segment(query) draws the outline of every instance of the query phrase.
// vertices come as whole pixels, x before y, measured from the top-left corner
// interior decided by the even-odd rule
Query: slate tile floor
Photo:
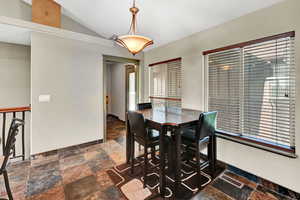
[[[46,154],[36,156],[29,161],[13,163],[8,168],[11,187],[16,200],[114,200],[124,199],[112,182],[106,172],[107,169],[117,164],[122,164],[125,160],[125,137],[124,135],[112,140],[110,140],[106,143],[90,145],[81,145],[53,151]],[[223,173],[216,180],[204,188],[193,200],[230,200],[234,199],[241,200],[269,200],[300,199],[296,194],[265,180],[258,180],[244,173],[240,173],[233,168],[229,168]],[[6,194],[2,177],[0,180],[0,198],[6,198]],[[119,130],[124,130],[122,128],[119,124]]]
[[[125,136],[126,132],[125,126],[125,122],[122,121],[113,116],[108,115],[107,118],[107,139],[110,140],[117,140],[119,138],[123,138],[120,136]]]

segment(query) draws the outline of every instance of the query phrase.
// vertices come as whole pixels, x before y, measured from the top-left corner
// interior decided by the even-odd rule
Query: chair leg
[[[196,159],[197,173],[198,179],[197,177],[198,183],[198,189],[201,190],[201,173],[200,154],[199,143],[197,143],[196,154]]]
[[[9,200],[13,200],[13,198],[9,183],[8,175],[6,170],[4,170],[3,173],[5,184],[6,189]]]
[[[152,161],[155,161],[156,160],[155,153],[155,147],[151,147],[151,157]]]
[[[145,189],[147,181],[148,177],[147,179],[148,169],[148,147],[146,144],[144,147],[144,185],[143,185]]]
[[[190,147],[188,144],[185,148],[186,159],[186,163],[189,164],[190,164],[190,160],[194,159],[193,158],[193,156],[191,156]]]
[[[131,174],[134,174],[134,169],[135,155],[135,142],[133,138],[132,141],[131,147],[132,145],[131,152]]]

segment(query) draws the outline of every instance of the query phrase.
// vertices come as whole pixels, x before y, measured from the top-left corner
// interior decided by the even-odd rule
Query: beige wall
[[[75,21],[69,17],[64,15],[62,15],[61,22],[61,28],[75,32],[81,33],[93,36],[100,37],[101,37],[100,35],[93,31],[87,28],[79,23]]]
[[[300,0],[287,0],[284,2],[239,18],[224,24],[193,35],[169,44],[149,51],[145,53],[145,66],[151,63],[178,57],[182,57],[183,75],[182,103],[183,107],[204,110],[204,104],[205,94],[204,69],[202,51],[263,37],[294,30],[296,31],[296,54],[297,76],[297,85],[300,85],[300,66],[299,68],[300,60],[300,11],[299,13],[300,4]],[[257,175],[287,187],[300,193],[300,175],[299,171],[300,167],[300,158],[293,159],[271,153],[243,145],[220,139],[218,139],[218,159]],[[300,132],[300,87],[296,87],[296,108],[296,133]],[[300,142],[300,136],[296,135],[296,153],[299,154]],[[145,93],[144,98],[147,98],[149,91],[149,86],[145,84]],[[148,77],[148,71],[145,67],[145,77]]]
[[[0,42],[0,109],[3,108],[18,107],[29,106],[30,102],[30,47],[27,46],[3,43]],[[26,146],[26,155],[28,158],[30,151],[29,147],[30,145],[30,113],[27,112],[25,116],[26,122],[25,136]],[[17,137],[17,143],[16,148],[17,154],[18,156],[21,152],[22,147],[21,142],[21,133]],[[7,114],[6,125],[6,132],[7,134],[12,118],[12,114]],[[17,113],[16,117],[22,118],[22,113]],[[2,123],[2,114],[0,117],[0,123]],[[0,154],[2,151],[2,146],[0,149]]]
[[[31,6],[27,4],[21,0],[0,0],[0,16],[3,16],[15,18],[27,21],[31,21]],[[61,22],[61,28],[75,32],[86,34],[99,37],[99,35],[93,31],[90,30],[84,26],[70,18],[68,16],[62,15]]]
[[[126,49],[120,47],[104,46],[39,33],[32,33],[31,44],[31,102],[32,106],[31,131],[31,154],[34,154],[101,139],[103,139],[104,121],[104,90],[105,85],[103,62],[103,55],[108,55],[129,58],[143,59],[143,53],[134,57],[128,53]],[[39,102],[39,95],[47,95],[51,95],[51,102]]]
[[[125,108],[126,110],[125,95],[126,90],[125,83],[125,67],[123,63],[117,63],[119,64],[114,64],[110,66],[111,74],[111,113],[109,113],[119,117],[121,120],[125,121]]]
[[[31,7],[27,4],[25,3],[21,0],[0,0],[0,15],[24,20],[29,21],[31,21]]]
[[[111,68],[111,64],[108,64],[104,63],[105,72],[106,76],[104,76],[106,87],[105,85],[106,89],[106,96],[108,96],[109,100],[107,106],[107,113],[110,114],[111,112],[111,89],[112,81]]]
[[[0,42],[0,92],[1,96],[0,101],[0,108],[29,106],[30,102],[30,47],[26,46],[4,43]]]
[[[38,33],[32,33],[31,60],[32,109],[31,140],[32,154],[48,151],[68,146],[79,144],[96,140],[103,139],[103,90],[102,55],[99,46],[81,42]],[[39,102],[39,95],[45,95],[46,93],[52,96],[50,102]]]

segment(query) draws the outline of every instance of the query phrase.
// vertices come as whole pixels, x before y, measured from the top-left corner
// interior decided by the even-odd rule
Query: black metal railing
[[[7,121],[14,118],[19,118],[25,121],[26,113],[31,111],[31,109],[28,105],[28,107],[22,107],[8,108],[0,109],[0,113],[2,116],[2,136],[1,140],[2,146],[2,152],[4,152],[5,144],[6,146],[6,134],[8,131],[9,127],[7,126],[9,122]],[[22,146],[21,155],[16,155],[16,148],[14,145],[12,158],[22,158],[22,160],[25,160],[25,125],[22,125],[21,130],[21,144]]]

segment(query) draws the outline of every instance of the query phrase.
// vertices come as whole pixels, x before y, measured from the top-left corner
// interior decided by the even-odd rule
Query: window
[[[181,58],[178,58],[166,61],[152,64],[149,65],[150,69],[150,95],[152,99],[160,99],[160,101],[168,101],[169,106],[179,106],[181,105],[180,100],[181,102]]]
[[[218,49],[205,52],[208,58],[208,110],[218,110],[218,119],[217,126],[219,130],[263,143],[268,144],[272,146],[294,151],[295,147],[295,79],[294,32],[291,32],[282,34]]]

